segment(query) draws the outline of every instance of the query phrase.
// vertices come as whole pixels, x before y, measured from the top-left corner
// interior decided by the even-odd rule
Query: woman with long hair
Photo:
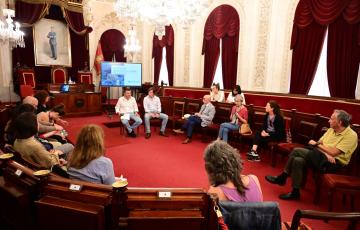
[[[231,92],[229,93],[227,98],[226,101],[228,103],[234,103],[235,101],[236,94],[237,95],[241,95],[241,96],[243,100],[242,104],[246,105],[245,97],[243,93],[242,92],[240,85],[235,85]]]
[[[204,152],[205,167],[210,183],[210,187],[207,193],[216,194],[219,200],[225,200],[241,202],[259,202],[263,201],[262,192],[258,178],[254,175],[245,175],[241,174],[243,167],[238,151],[223,141],[215,141],[208,145]]]
[[[105,149],[104,144],[104,133],[101,127],[94,125],[87,125],[82,128],[77,138],[75,148],[70,157],[68,161],[68,173],[70,178],[82,180],[95,183],[107,184],[110,185],[115,182],[114,170],[112,161],[108,158],[104,156]]]
[[[260,157],[257,151],[258,147],[266,144],[271,141],[280,141],[286,138],[285,126],[283,117],[281,112],[280,107],[276,101],[270,100],[265,107],[266,114],[264,118],[263,128],[261,132],[256,132],[251,150],[247,153],[247,157],[249,161],[260,161]]]

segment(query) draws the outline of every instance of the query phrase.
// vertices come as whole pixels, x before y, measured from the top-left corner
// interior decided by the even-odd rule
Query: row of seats
[[[25,98],[27,96],[32,96],[34,93],[35,88],[37,87],[36,82],[35,72],[33,68],[29,68],[27,69],[18,69],[17,73],[19,80],[19,94],[21,98]],[[51,71],[51,80],[53,84],[67,84],[69,79],[66,68],[62,67],[54,67]],[[77,75],[77,83],[84,84],[93,84],[93,79],[92,74],[91,72],[87,72],[79,71]]]
[[[35,72],[33,68],[28,68],[24,69],[18,69],[17,72],[19,79],[19,84],[22,85],[30,85],[34,90],[36,87],[36,81]],[[66,68],[60,66],[56,66],[51,69],[51,80],[53,84],[62,84],[67,83],[69,79],[68,75],[67,70]],[[78,71],[77,76],[77,83],[93,84],[93,80],[91,72]]]
[[[90,230],[119,229],[135,230],[140,229],[166,229],[213,230],[218,229],[218,219],[214,211],[214,205],[219,205],[227,225],[232,229],[280,229],[280,215],[277,203],[272,202],[258,203],[248,203],[218,202],[207,194],[202,189],[182,188],[130,188],[123,187],[117,188],[105,185],[95,184],[63,178],[54,175],[34,176],[35,171],[11,159],[0,160],[0,212],[2,225],[10,229],[86,229]],[[301,218],[306,218],[328,220],[349,220],[348,229],[356,229],[357,223],[360,219],[360,213],[332,213],[303,210],[297,210],[294,215],[292,223],[288,224],[286,229],[298,229]],[[269,219],[274,225],[265,225],[260,221],[242,219],[247,215],[238,215],[247,211],[254,213],[264,213],[270,206],[272,211],[265,215],[277,217]]]
[[[270,142],[263,152],[269,152],[270,156],[270,162],[273,167],[277,166],[278,156],[287,157],[295,147],[305,147],[310,139],[318,140],[326,130],[328,126],[328,117],[317,114],[310,114],[299,112],[294,109],[290,110],[282,109],[286,124],[286,130],[288,134],[288,139],[281,142]],[[331,212],[334,193],[340,191],[344,194],[349,194],[352,202],[356,195],[360,194],[360,169],[358,166],[360,163],[360,139],[358,147],[353,154],[350,164],[337,173],[342,175],[328,174],[325,175],[312,173],[315,180],[316,190],[314,197],[314,203],[320,202],[322,184],[328,187],[328,208]],[[185,121],[181,118],[187,113],[192,114],[198,111],[201,105],[202,101],[198,99],[166,97],[160,97],[162,104],[162,110],[169,115],[170,123],[174,129],[180,123]],[[215,140],[219,127],[222,122],[228,122],[232,104],[226,103],[212,102],[216,109],[216,113],[211,126],[199,129],[203,140]],[[249,113],[249,123],[253,131],[261,131],[265,114],[265,110],[262,106],[246,105]],[[244,143],[251,143],[253,135],[242,135],[236,131],[232,133],[232,145],[238,145]],[[351,127],[360,135],[360,126],[354,123]],[[306,175],[303,184],[306,185]],[[354,205],[351,209],[354,210]]]
[[[257,106],[265,106],[269,100],[273,100],[277,101],[281,108],[289,110],[296,108],[300,112],[308,113],[312,114],[319,113],[330,116],[334,109],[342,109],[353,115],[353,122],[360,124],[360,117],[356,116],[360,108],[360,101],[354,99],[334,98],[303,95],[284,93],[265,92],[249,91],[243,91],[247,104],[253,104]],[[208,94],[210,89],[189,87],[161,87],[161,96],[170,96],[180,98],[187,98],[198,99],[203,97],[203,95]],[[225,95],[226,97],[230,90],[225,90]]]

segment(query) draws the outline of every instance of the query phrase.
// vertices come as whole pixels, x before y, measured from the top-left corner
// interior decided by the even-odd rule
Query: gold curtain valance
[[[57,5],[70,11],[71,11],[79,13],[83,13],[83,11],[82,0],[16,0],[19,1],[31,4],[43,4],[45,3],[49,5]]]

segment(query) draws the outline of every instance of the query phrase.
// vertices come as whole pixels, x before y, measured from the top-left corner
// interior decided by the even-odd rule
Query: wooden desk
[[[62,103],[65,105],[65,110],[66,116],[80,116],[99,115],[102,113],[101,102],[101,93],[99,92],[80,93],[72,92],[66,93],[54,93],[51,102],[52,106]]]
[[[70,90],[68,91],[73,92],[93,92],[95,91],[95,87],[94,84],[82,84],[78,83],[80,84],[69,84],[70,87],[69,88]],[[48,84],[47,86],[47,90],[51,93],[56,93],[60,92],[60,88],[62,84]]]
[[[52,107],[53,106],[62,103],[65,105],[65,110],[66,116],[80,116],[99,115],[102,113],[101,100],[101,92],[94,92],[94,84],[70,84],[70,92],[64,93],[60,93],[60,86],[63,84],[48,84],[48,90],[53,96],[50,103]]]

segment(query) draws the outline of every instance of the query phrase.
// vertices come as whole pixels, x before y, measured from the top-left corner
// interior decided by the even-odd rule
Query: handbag
[[[239,131],[240,134],[245,135],[251,135],[252,133],[252,129],[251,131],[250,127],[248,123],[244,123],[242,124],[241,125]]]

